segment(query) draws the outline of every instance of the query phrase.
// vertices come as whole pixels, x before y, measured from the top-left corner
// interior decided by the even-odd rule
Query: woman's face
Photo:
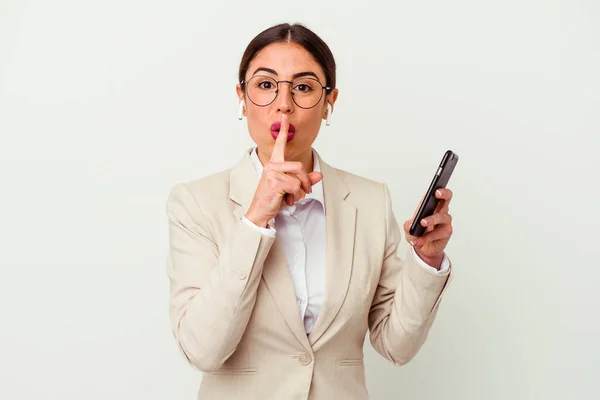
[[[240,100],[244,99],[246,105],[244,113],[247,118],[249,132],[251,137],[258,147],[260,155],[270,158],[275,142],[272,131],[272,125],[281,121],[282,114],[287,114],[290,124],[290,131],[296,128],[293,137],[287,144],[285,154],[285,160],[293,160],[300,161],[312,155],[311,151],[312,145],[318,134],[322,120],[326,118],[327,104],[333,105],[337,97],[337,88],[329,96],[320,86],[313,89],[322,93],[322,97],[313,108],[300,108],[292,99],[290,83],[281,82],[275,100],[270,104],[262,107],[254,104],[247,96],[250,84],[246,85],[246,93],[242,92],[240,85],[237,85],[237,92]],[[326,85],[325,75],[322,68],[309,52],[299,45],[292,43],[273,43],[262,49],[250,62],[245,78],[245,82],[257,75],[269,77],[277,81],[294,81],[294,76],[301,73],[307,73],[304,78],[317,78],[322,86]],[[271,84],[263,82],[261,88],[270,88]],[[295,90],[306,91],[306,86],[300,86]],[[297,98],[298,102],[302,93],[298,93]]]

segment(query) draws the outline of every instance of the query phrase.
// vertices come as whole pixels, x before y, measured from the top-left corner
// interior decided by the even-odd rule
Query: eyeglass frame
[[[264,105],[260,105],[254,102],[248,94],[248,99],[254,104],[259,107],[265,107],[271,105],[277,98],[279,91],[279,83],[284,82],[290,84],[290,91],[292,100],[299,108],[306,109],[310,109],[316,107],[320,102],[323,97],[323,89],[327,90],[331,90],[333,88],[328,86],[323,86],[319,80],[314,78],[307,78],[315,81],[320,84],[322,89],[320,97],[316,104],[310,107],[303,107],[298,104],[294,98],[294,94],[292,90],[293,81],[283,80],[276,81],[275,79],[266,75],[255,75],[247,80],[243,80],[239,83],[244,87],[244,91],[247,95],[247,83],[252,79],[256,77],[265,77],[271,79],[276,83],[277,87],[275,92],[275,96],[272,101]]]

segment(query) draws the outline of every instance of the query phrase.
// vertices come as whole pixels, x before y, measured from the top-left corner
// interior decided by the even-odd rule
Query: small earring
[[[331,104],[328,104],[327,114],[326,121],[326,125],[329,126],[330,126],[330,124],[332,109]]]
[[[244,108],[245,105],[245,101],[241,99],[239,107],[238,119],[242,121]]]

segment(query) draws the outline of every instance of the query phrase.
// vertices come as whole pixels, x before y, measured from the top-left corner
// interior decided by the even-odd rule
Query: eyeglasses
[[[324,86],[316,79],[308,77],[297,78],[293,81],[282,80],[278,81],[268,76],[260,75],[255,75],[247,81],[240,82],[243,86],[246,82],[246,93],[251,102],[258,106],[264,107],[272,103],[276,98],[279,91],[279,84],[284,82],[289,83],[293,102],[300,108],[307,109],[315,107],[320,101],[323,96],[323,89],[328,90],[332,88]]]

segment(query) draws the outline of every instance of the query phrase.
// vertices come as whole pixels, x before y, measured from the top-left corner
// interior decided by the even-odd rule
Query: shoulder
[[[230,175],[231,169],[227,169],[206,176],[183,183],[193,194],[201,198],[208,196],[222,195],[223,193],[228,194],[230,183]]]
[[[173,185],[170,190],[168,197],[168,203],[182,203],[184,206],[203,209],[203,204],[209,204],[217,200],[222,201],[224,197],[228,198],[229,189],[230,175],[231,169],[226,169],[203,177],[187,181],[179,182]]]
[[[387,225],[389,218],[393,217],[393,210],[392,199],[388,185],[384,182],[369,178],[345,170],[331,167],[344,183],[349,193],[347,199],[360,210],[363,210],[363,215],[368,215],[371,222],[378,221],[386,221]]]
[[[367,201],[367,202],[378,201],[384,201],[388,190],[386,184],[380,181],[369,178],[344,170],[337,168],[333,168],[339,176],[341,180],[345,183],[353,199]]]
[[[356,188],[370,189],[381,188],[384,183],[379,181],[356,174],[342,169],[333,168],[346,183],[351,189]]]

